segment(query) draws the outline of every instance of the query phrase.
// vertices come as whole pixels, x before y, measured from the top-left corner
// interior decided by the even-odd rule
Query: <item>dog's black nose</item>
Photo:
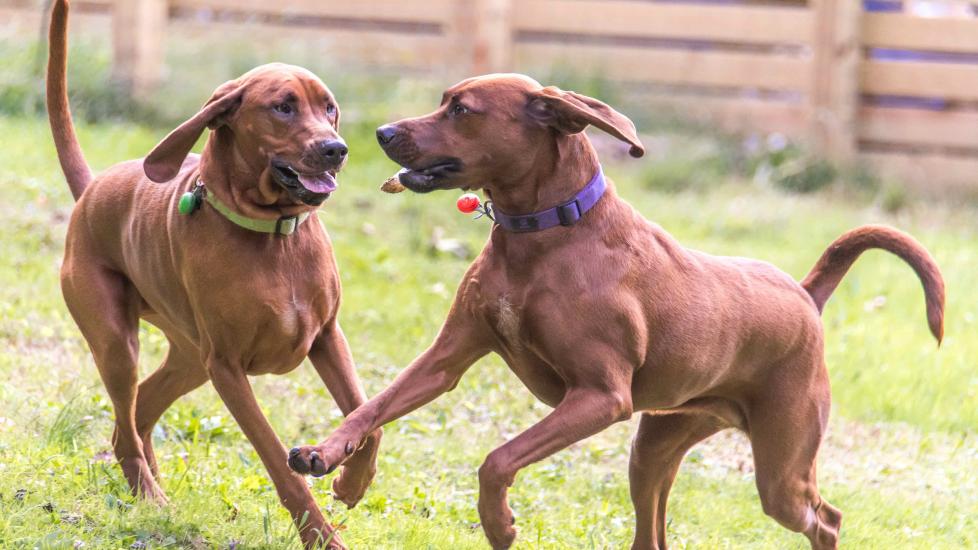
[[[385,125],[378,128],[376,133],[378,141],[381,145],[385,145],[389,143],[393,140],[397,133],[397,127],[393,125]]]
[[[336,139],[319,142],[316,146],[317,151],[328,160],[338,162],[344,159],[348,153],[348,146],[341,140]]]

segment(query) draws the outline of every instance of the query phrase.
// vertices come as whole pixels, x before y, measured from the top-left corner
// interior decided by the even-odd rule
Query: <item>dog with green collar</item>
[[[338,134],[340,111],[333,95],[318,77],[299,67],[277,64],[262,66],[219,86],[201,110],[164,138],[145,159],[122,162],[93,177],[73,130],[66,84],[68,1],[57,0],[51,20],[47,92],[49,117],[60,162],[76,203],[69,223],[61,279],[66,304],[87,342],[115,410],[114,452],[133,494],[162,504],[167,502],[153,450],[152,431],[158,419],[177,398],[210,381],[255,448],[307,547],[346,548],[323,516],[305,481],[288,470],[286,450],[260,409],[247,376],[289,373],[308,357],[344,414],[349,414],[366,399],[339,321],[340,283],[329,238],[315,212],[337,188],[336,176],[346,161],[348,148]],[[358,447],[332,488],[338,499],[351,507],[359,501],[374,475],[380,430]],[[170,341],[166,360],[151,376],[138,382],[139,319],[157,326]],[[200,156],[189,152],[206,129],[211,131]]]

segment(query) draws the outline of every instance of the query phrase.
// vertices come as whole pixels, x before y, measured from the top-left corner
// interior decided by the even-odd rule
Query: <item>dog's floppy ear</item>
[[[219,87],[198,113],[168,134],[146,157],[143,162],[144,172],[151,181],[161,183],[171,180],[177,175],[185,159],[203,132],[205,128],[215,129],[225,124],[228,116],[240,105],[245,86],[234,81],[229,81]]]
[[[637,158],[644,155],[645,150],[637,135],[635,125],[630,119],[599,100],[570,91],[564,91],[551,86],[532,93],[527,108],[530,117],[563,133],[572,134],[582,132],[588,125],[592,125],[627,143],[631,146],[629,151],[630,155]]]

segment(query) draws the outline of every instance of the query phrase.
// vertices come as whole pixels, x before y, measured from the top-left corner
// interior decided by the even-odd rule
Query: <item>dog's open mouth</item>
[[[414,169],[407,167],[403,168],[398,174],[398,179],[404,186],[413,191],[418,192],[427,192],[438,188],[439,180],[445,180],[461,172],[462,168],[461,160],[456,159],[448,159],[431,164],[424,168]]]
[[[287,163],[277,161],[273,161],[271,165],[273,177],[277,182],[298,199],[308,204],[317,205],[326,200],[332,192],[336,190],[337,186],[336,176],[334,172],[328,171],[312,174],[300,172]]]

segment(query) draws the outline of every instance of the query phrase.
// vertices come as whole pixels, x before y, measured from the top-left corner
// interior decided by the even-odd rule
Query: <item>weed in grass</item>
[[[53,423],[48,429],[45,440],[47,445],[55,447],[62,452],[71,452],[76,450],[76,444],[78,440],[85,432],[93,417],[88,410],[84,410],[79,406],[77,397],[68,400],[57,414]]]
[[[895,214],[907,207],[910,201],[906,187],[891,182],[883,187],[880,198],[881,208],[888,213]]]
[[[829,161],[819,158],[803,156],[783,163],[777,167],[774,183],[779,187],[792,192],[803,193],[810,193],[824,188],[834,182],[837,174],[835,167]]]
[[[873,196],[879,191],[883,184],[880,178],[872,168],[863,163],[857,163],[849,169],[844,180],[848,186],[857,192],[869,196]]]

